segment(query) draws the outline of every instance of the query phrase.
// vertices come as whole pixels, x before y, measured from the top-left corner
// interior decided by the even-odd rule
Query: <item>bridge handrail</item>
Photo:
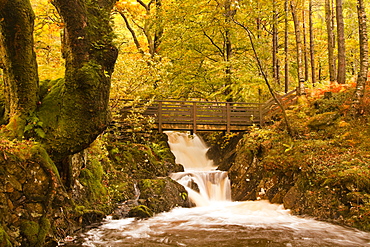
[[[149,103],[143,114],[146,115],[156,116],[156,120],[158,125],[158,130],[162,131],[163,125],[169,125],[186,126],[181,128],[189,129],[192,125],[191,131],[196,132],[199,125],[211,127],[212,126],[225,126],[225,130],[229,132],[233,129],[236,130],[240,127],[254,124],[263,125],[267,116],[275,115],[281,110],[273,98],[263,103],[233,102],[205,101],[196,101],[166,100],[131,100],[123,99],[120,101],[136,102],[145,104]],[[283,95],[277,95],[277,96],[285,107],[290,105],[293,103],[296,96],[296,90],[293,90]],[[127,111],[133,108],[130,106],[126,106]]]
[[[166,102],[183,103],[192,103],[203,104],[201,103],[210,104],[241,104],[258,105],[264,105],[265,103],[246,102],[231,102],[213,101],[192,101],[174,100],[154,100],[151,102]],[[131,99],[120,99],[120,101],[124,101],[131,102],[129,101],[135,102],[135,100]],[[138,100],[139,102],[141,101],[145,103],[147,103],[151,101],[149,100]]]

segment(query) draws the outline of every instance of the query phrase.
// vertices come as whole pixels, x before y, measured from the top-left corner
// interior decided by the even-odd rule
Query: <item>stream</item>
[[[197,206],[192,208],[176,208],[168,212],[160,213],[149,219],[141,219],[127,218],[116,220],[107,217],[101,226],[84,233],[82,246],[142,246],[146,247],[155,246],[187,246],[191,247],[202,246],[230,246],[234,247],[241,246],[284,246],[288,247],[301,246],[313,247],[334,246],[370,246],[370,233],[315,220],[310,218],[297,217],[290,214],[289,210],[284,209],[282,205],[274,204],[262,200],[256,201],[233,202],[230,198],[230,183],[226,172],[216,171],[212,161],[206,158],[207,147],[199,137],[177,132],[167,132],[171,149],[176,158],[176,162],[185,166],[185,172],[171,174],[172,178],[182,184],[187,190],[190,198]]]

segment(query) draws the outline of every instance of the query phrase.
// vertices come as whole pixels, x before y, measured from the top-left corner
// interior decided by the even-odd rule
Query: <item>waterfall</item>
[[[222,171],[217,171],[212,160],[209,160],[206,155],[208,148],[201,138],[195,134],[193,136],[186,133],[174,132],[167,131],[166,133],[168,137],[168,142],[172,152],[175,156],[177,164],[183,164],[185,171],[171,174],[171,178],[183,185],[187,191],[190,199],[198,206],[208,206],[214,201],[231,201],[231,196],[230,181],[226,172]]]

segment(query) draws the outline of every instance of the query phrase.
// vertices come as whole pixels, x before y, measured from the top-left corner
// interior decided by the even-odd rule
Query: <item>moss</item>
[[[21,234],[25,237],[27,244],[27,246],[33,246],[35,247],[42,246],[46,236],[49,232],[50,228],[50,224],[49,220],[45,217],[42,217],[39,223],[33,221],[25,220],[21,222],[20,230]]]
[[[307,125],[310,129],[317,130],[325,128],[328,126],[333,125],[338,118],[339,118],[339,114],[336,112],[324,112],[326,113],[318,114],[316,115],[309,120]]]
[[[147,218],[151,217],[153,216],[153,212],[146,206],[144,205],[140,205],[135,207],[130,210],[128,216],[130,217]]]
[[[41,103],[37,111],[37,115],[40,120],[41,121],[46,124],[44,131],[47,133],[48,129],[53,128],[57,126],[57,120],[61,113],[62,97],[65,91],[65,78],[59,78],[61,79],[43,81],[41,84],[41,91],[43,98],[41,98]]]
[[[103,181],[104,171],[101,163],[98,160],[94,159],[88,162],[85,168],[82,169],[80,173],[79,179],[82,185],[84,185],[84,196],[82,197],[82,201],[78,202],[79,204],[83,204],[90,208],[94,209],[105,210],[109,211],[111,206],[108,202],[109,201],[107,188],[103,185]]]
[[[143,195],[143,196],[154,195],[158,195],[162,194],[164,188],[166,184],[166,180],[162,179],[143,179],[141,180],[140,181],[140,190],[142,191]]]
[[[0,228],[0,246],[3,247],[12,247],[12,244],[11,243],[8,235],[5,231],[1,225]]]
[[[35,143],[31,148],[30,152],[31,152],[33,158],[37,159],[44,168],[47,169],[51,170],[53,173],[59,177],[58,169],[57,168],[47,152],[46,151],[41,144],[37,143]]]

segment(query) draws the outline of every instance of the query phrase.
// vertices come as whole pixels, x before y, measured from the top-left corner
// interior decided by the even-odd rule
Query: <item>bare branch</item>
[[[135,44],[138,50],[141,54],[144,54],[144,51],[143,51],[139,42],[137,38],[136,34],[134,30],[129,23],[129,22],[123,11],[119,11],[121,10],[118,11],[124,20],[125,23],[127,28],[130,32],[134,41]]]
[[[213,46],[214,45],[216,47],[223,57],[225,56],[225,54],[223,50],[219,47],[209,35],[203,30],[203,34],[209,39]]]
[[[271,94],[274,99],[282,111],[284,120],[286,124],[287,131],[290,136],[293,134],[284,107],[277,96],[270,84],[267,76],[262,66],[262,64],[256,51],[253,39],[253,35],[251,31],[246,26],[235,20],[233,20],[236,24],[243,28],[247,33],[251,44],[254,55],[257,62],[258,67]]]

